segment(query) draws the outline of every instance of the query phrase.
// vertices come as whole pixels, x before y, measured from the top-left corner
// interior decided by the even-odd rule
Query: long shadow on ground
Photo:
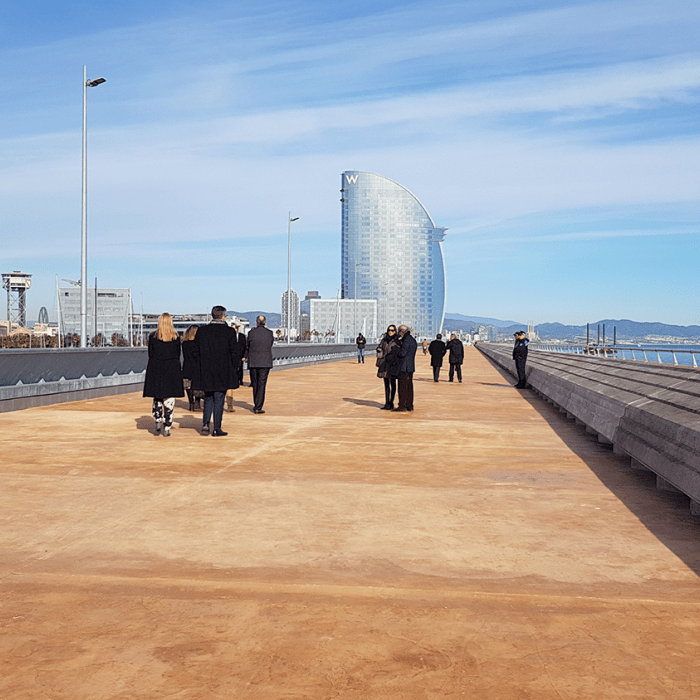
[[[599,444],[596,436],[586,433],[584,426],[575,426],[573,421],[531,391],[523,390],[521,395],[540,415],[569,448],[582,459],[604,486],[610,490],[639,520],[650,532],[693,571],[700,577],[700,518],[690,514],[689,499],[685,494],[656,489],[656,476],[653,472],[633,469],[629,458],[613,455],[612,446]],[[488,358],[484,356],[504,379],[511,380],[511,375]],[[590,460],[591,446],[603,459]],[[587,447],[585,451],[581,449],[581,436],[586,438]]]

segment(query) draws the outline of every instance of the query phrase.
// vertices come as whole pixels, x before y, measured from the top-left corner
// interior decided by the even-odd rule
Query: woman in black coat
[[[381,407],[381,410],[390,410],[394,408],[394,402],[397,386],[397,379],[398,371],[394,371],[394,367],[398,367],[398,338],[396,326],[392,324],[388,326],[387,331],[377,347],[377,356],[376,365],[378,368],[377,376],[384,379],[385,395],[385,405]]]
[[[168,437],[172,426],[175,398],[184,396],[183,382],[180,361],[180,353],[181,347],[179,335],[174,329],[171,314],[163,313],[159,318],[157,330],[149,336],[148,349],[148,361],[144,386],[143,397],[153,397],[152,413],[155,420],[157,434],[163,427],[163,435]]]
[[[182,353],[183,357],[182,374],[184,387],[188,397],[190,411],[201,410],[201,404],[202,392],[196,391],[192,388],[192,381],[198,373],[199,364],[193,353],[194,351],[194,339],[199,326],[193,325],[188,327],[183,336],[182,343]]]

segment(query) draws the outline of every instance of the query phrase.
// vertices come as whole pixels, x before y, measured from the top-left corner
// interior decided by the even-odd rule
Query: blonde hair
[[[175,340],[179,337],[173,326],[172,316],[168,313],[164,313],[159,316],[157,331],[156,332],[156,336],[159,340],[167,342]]]
[[[183,336],[183,341],[189,341],[194,339],[196,335],[198,327],[197,325],[192,325],[187,328]]]

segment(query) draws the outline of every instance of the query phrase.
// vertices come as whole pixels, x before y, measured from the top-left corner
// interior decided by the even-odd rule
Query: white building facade
[[[305,309],[308,304],[309,328],[312,340],[324,339],[329,342],[348,343],[354,342],[358,334],[362,333],[370,342],[375,342],[378,336],[377,315],[377,300],[345,299],[310,299],[303,302]]]
[[[445,310],[445,268],[441,243],[447,229],[437,227],[420,201],[404,187],[381,175],[360,171],[345,171],[341,179],[342,225],[341,296],[345,299],[377,299],[378,328],[382,333],[389,324],[407,324],[417,336],[434,336],[442,328]]]
[[[292,340],[301,331],[300,318],[300,305],[299,296],[294,289],[291,289],[289,306],[287,301],[288,293],[286,290],[282,295],[281,300],[281,327],[286,334],[286,328],[290,328],[290,333]],[[288,323],[288,314],[290,317]]]
[[[108,343],[114,333],[125,338],[129,339],[129,323],[131,312],[131,290],[127,288],[122,289],[114,288],[101,288],[87,287],[87,337],[92,338],[100,333]],[[80,286],[75,286],[68,288],[58,288],[59,335],[64,336],[75,334],[80,334],[81,326],[80,303]]]

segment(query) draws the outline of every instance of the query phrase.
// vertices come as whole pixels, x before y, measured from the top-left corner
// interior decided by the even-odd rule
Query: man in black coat
[[[431,365],[433,369],[433,374],[434,382],[439,382],[439,375],[442,364],[443,358],[447,350],[445,343],[441,340],[442,336],[438,333],[435,340],[432,341],[428,347],[428,351],[431,357]]]
[[[453,382],[455,371],[456,371],[459,383],[462,383],[462,379],[461,366],[463,362],[464,354],[464,348],[462,343],[456,336],[456,334],[452,334],[450,340],[447,344],[447,350],[449,350],[449,362],[450,366],[449,375],[449,382]]]
[[[240,354],[239,373],[239,385],[242,386],[244,377],[244,360],[247,354],[247,340],[246,335],[242,332],[240,332],[240,326],[234,326],[235,332],[236,330]]]
[[[515,388],[523,389],[527,388],[526,375],[526,363],[528,352],[528,340],[524,331],[519,331],[514,334],[515,338],[515,345],[513,351],[513,358],[515,362],[518,378],[518,382],[515,386]]]
[[[391,411],[399,412],[414,411],[413,400],[414,396],[413,389],[413,375],[415,371],[415,356],[417,349],[417,343],[406,325],[401,325],[398,330],[401,341],[400,348],[398,352],[399,361],[398,372],[398,392],[399,398],[397,407]]]
[[[256,328],[249,330],[247,343],[248,365],[253,394],[254,406],[253,413],[258,414],[266,413],[263,409],[267,379],[273,365],[272,350],[274,339],[273,333],[265,327],[266,321],[265,316],[258,316],[256,320]]]
[[[210,433],[209,423],[213,413],[214,427],[212,436],[224,436],[228,434],[221,429],[226,390],[239,387],[238,373],[240,354],[237,337],[235,330],[227,325],[225,318],[227,310],[222,306],[214,306],[211,313],[212,321],[207,325],[199,328],[194,340],[195,345],[193,353],[199,364],[199,375],[195,384],[195,388],[205,391],[202,434],[206,435]]]

